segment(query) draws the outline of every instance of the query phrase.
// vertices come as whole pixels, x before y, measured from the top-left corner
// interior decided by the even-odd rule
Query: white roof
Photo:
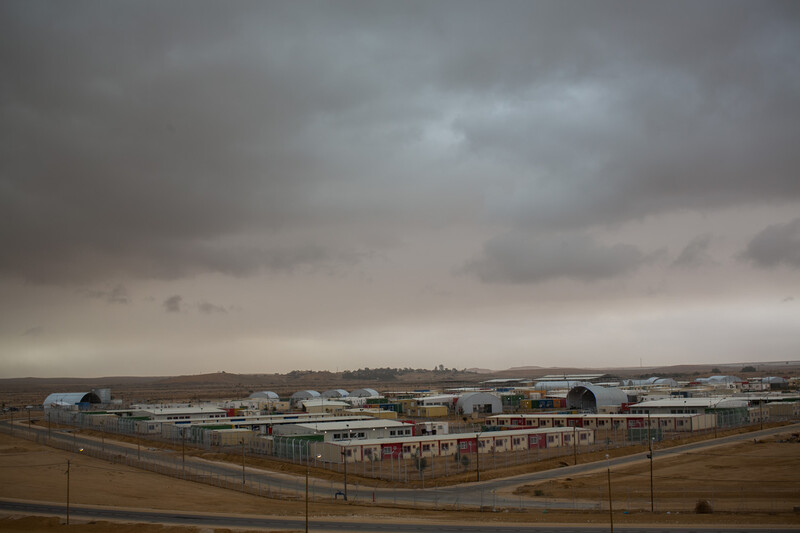
[[[540,413],[538,414],[510,414],[494,415],[486,418],[488,419],[511,418],[534,419],[568,419],[580,418],[603,419],[623,419],[634,418],[639,419],[648,415],[640,414],[632,414],[628,413],[624,414],[586,413],[568,414],[546,413]],[[688,413],[672,414],[652,414],[650,418],[657,419],[668,419],[680,417],[690,418],[700,416],[699,414]]]
[[[53,393],[47,396],[42,405],[46,407],[51,406],[67,406],[76,405],[79,403],[90,402],[92,395],[95,399],[99,399],[96,394],[89,392],[78,392],[76,393]]]
[[[442,394],[438,395],[425,396],[414,398],[416,401],[425,403],[426,402],[448,401],[452,401],[454,399],[459,397],[459,395],[451,394]]]
[[[411,427],[411,424],[389,419],[369,419],[367,420],[355,420],[347,422],[340,421],[334,422],[321,422],[318,424],[304,423],[306,422],[296,424],[296,426],[312,430],[335,431],[380,428]]]
[[[496,437],[510,437],[534,434],[543,434],[569,432],[590,432],[595,430],[588,428],[583,428],[561,427],[559,428],[534,428],[514,430],[498,431],[491,431],[476,433],[466,433],[416,436],[402,436],[377,439],[362,439],[350,441],[336,441],[329,443],[341,446],[352,446],[375,445],[385,444],[395,442],[411,443],[416,442],[455,441],[469,439],[474,439],[478,436],[481,440]]]
[[[710,408],[728,408],[743,407],[748,404],[745,400],[734,398],[717,398],[712,397],[708,398],[674,398],[644,401],[630,406],[632,408],[654,408],[687,407]]]
[[[331,406],[348,407],[351,405],[347,402],[339,400],[335,400],[324,398],[316,398],[318,399],[305,400],[300,403],[304,406]]]
[[[134,410],[155,414],[193,414],[216,413],[227,413],[224,409],[206,406],[207,407],[200,406],[196,407],[139,407]]]

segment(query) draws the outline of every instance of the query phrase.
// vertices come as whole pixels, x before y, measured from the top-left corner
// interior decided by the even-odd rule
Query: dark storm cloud
[[[492,239],[486,244],[482,256],[468,263],[463,269],[466,273],[475,275],[486,283],[536,283],[558,278],[567,278],[585,281],[592,281],[616,277],[634,271],[646,258],[635,246],[621,244],[601,246],[585,235],[576,234],[539,238],[524,234],[514,233]]]
[[[794,2],[608,2],[402,3],[32,2],[10,1],[0,4],[0,209],[8,223],[0,224],[0,243],[13,252],[0,255],[0,273],[43,283],[85,281],[122,275],[149,278],[174,278],[205,272],[245,275],[261,270],[350,264],[363,256],[365,227],[403,236],[408,228],[491,221],[511,230],[576,229],[681,209],[702,209],[800,197],[795,171],[800,161],[794,142],[800,135],[799,7]],[[289,246],[276,237],[295,230],[304,235]]]
[[[182,296],[178,295],[173,295],[164,300],[163,305],[166,312],[171,313],[179,313],[182,309],[182,304],[183,300]]]
[[[707,235],[697,237],[687,244],[672,264],[674,267],[692,268],[699,267],[704,265],[716,263],[708,251],[712,239]]]
[[[769,268],[782,265],[800,270],[800,217],[784,224],[770,225],[757,234],[749,243],[742,255],[743,258],[760,267]]]

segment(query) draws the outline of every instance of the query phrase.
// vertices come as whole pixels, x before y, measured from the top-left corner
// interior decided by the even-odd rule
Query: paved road
[[[594,509],[601,507],[599,502],[578,502],[559,500],[528,499],[511,495],[510,491],[515,487],[528,483],[583,474],[610,466],[613,472],[615,468],[646,460],[646,452],[613,459],[504,478],[433,489],[407,489],[377,488],[348,484],[348,495],[350,500],[366,502],[389,503],[411,506],[433,506],[441,508],[484,507],[519,509],[571,509],[575,508]],[[287,493],[303,495],[305,478],[247,467],[246,482],[254,486],[260,486],[270,495],[277,496]],[[800,423],[658,450],[655,454],[655,464],[662,458],[731,443],[746,441],[788,431],[800,431]],[[241,479],[242,467],[227,463],[213,462],[186,455],[186,472],[197,473],[207,478]],[[141,458],[166,469],[180,464],[180,453],[151,449],[141,449]],[[342,489],[342,484],[311,478],[310,491],[312,499],[334,499],[335,493]],[[69,444],[77,449],[81,447],[100,449],[99,439],[53,431],[51,438]],[[136,446],[106,440],[105,451],[120,455],[137,456]],[[48,430],[34,426],[42,435]]]
[[[280,529],[303,530],[304,518],[288,518],[249,516],[230,516],[215,514],[200,514],[165,511],[147,511],[119,508],[112,509],[71,505],[70,517],[83,519],[187,525],[201,527]],[[609,531],[609,526],[541,525],[529,525],[517,523],[500,524],[492,523],[451,524],[443,522],[429,523],[416,523],[400,519],[370,522],[365,521],[311,519],[309,523],[309,530],[335,532],[343,531],[366,532],[415,532],[428,533],[446,532],[485,533],[501,532],[540,533],[550,532],[563,533],[598,533]],[[741,533],[745,531],[774,531],[774,528],[751,528],[675,526],[615,526],[615,530],[628,533],[692,533],[700,531],[704,533]],[[66,507],[62,505],[13,501],[0,499],[0,509],[21,514],[66,515]],[[780,531],[800,532],[800,529],[784,529]]]

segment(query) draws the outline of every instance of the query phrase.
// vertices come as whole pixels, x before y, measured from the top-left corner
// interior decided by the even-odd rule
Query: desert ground
[[[615,524],[745,524],[797,526],[799,518],[792,508],[800,503],[800,486],[795,478],[800,468],[800,442],[788,433],[773,439],[715,448],[713,452],[656,461],[656,513],[637,510],[649,504],[649,466],[647,462],[613,472]],[[303,516],[304,502],[269,499],[176,479],[54,449],[0,433],[0,467],[3,476],[0,497],[28,500],[64,502],[66,498],[66,465],[70,461],[70,503],[154,509],[285,516]],[[430,520],[482,522],[606,523],[608,512],[530,511],[526,512],[436,511],[414,509],[414,517]],[[605,470],[597,474],[522,487],[517,492],[535,498],[590,499],[607,498]],[[311,516],[381,518],[408,515],[408,509],[316,501],[311,503]],[[0,529],[7,531],[47,531],[53,529],[84,532],[107,531],[109,524],[72,522],[69,530],[60,525],[64,521],[54,518],[5,516],[0,521]],[[140,524],[113,527],[118,533],[190,532],[198,529]],[[693,512],[702,483],[717,483],[711,502],[713,514],[697,514]],[[748,480],[743,493],[742,480]],[[680,490],[689,485],[693,491]]]

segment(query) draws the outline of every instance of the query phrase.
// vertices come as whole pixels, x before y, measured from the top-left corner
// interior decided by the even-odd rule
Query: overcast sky
[[[402,367],[623,366],[800,359],[800,3],[770,1],[342,2],[64,1],[6,0],[0,4],[0,371],[3,377],[191,374],[218,371],[257,373],[387,366]]]

